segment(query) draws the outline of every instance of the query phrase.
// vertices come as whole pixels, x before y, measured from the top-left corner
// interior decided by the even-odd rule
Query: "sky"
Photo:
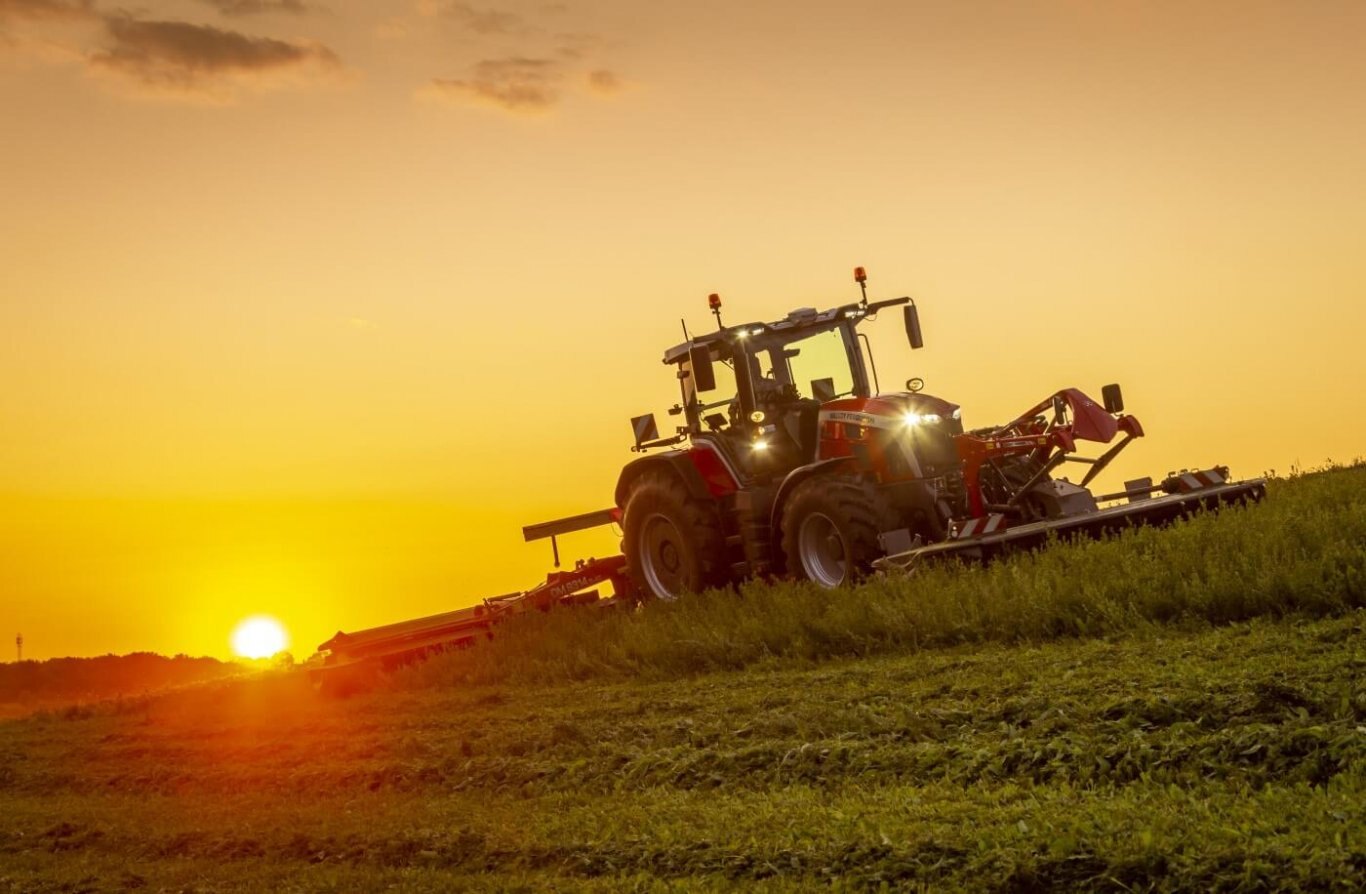
[[[700,2],[696,3],[276,0],[0,0],[0,656],[22,631],[27,658],[142,650],[226,656],[233,624],[260,612],[281,618],[301,659],[332,633],[454,608],[534,584],[550,568],[549,546],[522,543],[521,525],[606,507],[630,444],[629,417],[668,408],[678,393],[662,350],[710,323],[705,296],[721,293],[728,323],[856,300],[852,266],[867,266],[872,297],[915,296],[927,346],[912,354],[892,317],[870,327],[883,387],[915,374],[962,407],[969,428],[1003,422],[1059,388],[1119,382],[1147,433],[1100,483],[1222,462],[1244,477],[1366,455],[1362,347],[1366,324],[1366,5],[1355,2]],[[615,553],[618,535],[607,529],[564,539],[570,557]]]

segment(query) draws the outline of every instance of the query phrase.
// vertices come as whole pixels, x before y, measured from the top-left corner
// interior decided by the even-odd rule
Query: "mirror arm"
[[[878,310],[888,307],[907,304],[913,302],[909,296],[898,297],[900,298],[887,299],[871,303],[866,306],[866,314],[870,316],[876,314]]]
[[[687,435],[681,432],[673,437],[659,439],[631,447],[631,452],[643,452],[650,449],[675,445],[685,440]]]

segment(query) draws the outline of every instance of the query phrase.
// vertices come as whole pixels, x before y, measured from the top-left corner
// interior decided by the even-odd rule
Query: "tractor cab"
[[[715,450],[741,481],[774,479],[817,459],[821,410],[826,404],[846,398],[868,399],[877,388],[866,339],[855,327],[887,306],[909,304],[908,297],[870,304],[856,303],[821,311],[801,307],[778,321],[725,326],[667,349],[663,362],[676,367],[681,399],[669,412],[684,418],[673,437],[660,439],[653,415],[633,419],[637,451],[689,442]],[[913,345],[918,346],[919,328],[914,305],[906,307],[908,331],[914,330]],[[720,299],[712,295],[712,309],[720,324]]]
[[[672,348],[665,354],[665,363],[677,363],[681,400],[673,411],[685,417],[679,433],[690,440],[714,443],[738,466],[746,478],[769,478],[816,458],[819,410],[823,403],[841,396],[869,394],[868,380],[852,320],[836,311],[798,310],[781,321],[731,326]]]

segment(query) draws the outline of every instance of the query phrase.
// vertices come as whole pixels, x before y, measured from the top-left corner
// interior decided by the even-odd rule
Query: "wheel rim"
[[[642,527],[639,550],[643,575],[650,589],[657,598],[667,601],[674,601],[686,588],[685,550],[680,531],[670,518],[661,514],[655,514],[646,519]]]
[[[846,544],[834,522],[827,516],[821,513],[813,513],[802,519],[798,540],[800,561],[807,577],[825,588],[837,588],[845,582],[848,568]]]

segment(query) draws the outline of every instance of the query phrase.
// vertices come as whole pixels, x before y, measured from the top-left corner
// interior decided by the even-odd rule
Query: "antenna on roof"
[[[684,318],[680,318],[680,323],[682,327],[683,333],[686,341],[692,341],[686,325],[686,321]]]

